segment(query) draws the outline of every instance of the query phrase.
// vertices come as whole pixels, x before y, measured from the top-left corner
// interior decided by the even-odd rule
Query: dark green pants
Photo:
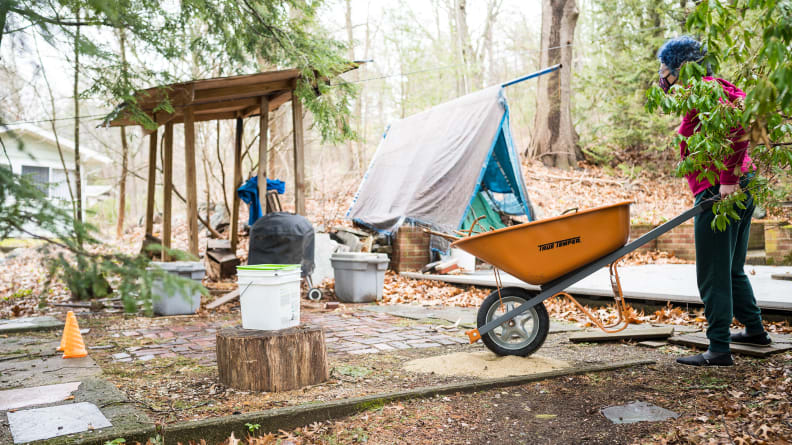
[[[740,216],[740,220],[732,220],[725,231],[721,232],[710,228],[715,215],[710,211],[695,217],[694,227],[695,235],[697,279],[700,295],[705,307],[705,315],[708,323],[707,336],[710,342],[709,349],[714,352],[730,352],[730,327],[733,317],[746,326],[748,334],[763,332],[761,313],[757,305],[749,279],[744,270],[752,215],[754,210],[753,198],[749,195],[745,203],[746,209],[735,208]],[[719,186],[716,185],[696,195],[696,204],[718,193]],[[744,177],[740,186],[747,186],[748,178]]]

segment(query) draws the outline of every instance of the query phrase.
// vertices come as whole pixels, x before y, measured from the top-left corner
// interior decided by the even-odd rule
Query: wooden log
[[[189,242],[188,244],[190,253],[197,257],[199,254],[199,249],[198,240],[199,236],[198,229],[198,205],[196,175],[195,142],[194,113],[191,107],[186,107],[184,111],[185,162],[185,169],[187,212],[188,234]]]
[[[242,148],[243,122],[242,118],[236,118],[236,125],[235,143],[234,154],[232,204],[232,209],[230,217],[231,231],[230,239],[231,241],[231,250],[236,251],[238,240],[238,217],[240,204],[240,200],[237,194],[237,190],[241,185],[241,160]]]
[[[163,212],[162,235],[162,244],[163,248],[162,257],[162,261],[168,261],[168,256],[165,249],[170,249],[171,245],[172,209],[172,194],[173,184],[172,180],[173,162],[173,122],[168,122],[165,127],[165,134],[163,154]]]
[[[155,129],[149,136],[148,170],[147,183],[146,216],[145,214],[145,235],[153,235],[153,224],[156,178],[157,150],[158,135]]]
[[[291,390],[327,381],[329,375],[324,336],[322,329],[318,327],[299,326],[277,331],[271,331],[236,329],[226,329],[217,333],[216,349],[217,361],[220,382],[227,386],[243,390],[274,392]]]
[[[267,163],[268,159],[267,153],[268,143],[268,122],[269,102],[267,96],[261,96],[260,101],[259,128],[259,151],[258,155],[259,159],[258,170],[258,195],[263,215],[267,213],[267,205],[266,200],[268,167]]]
[[[295,213],[299,215],[305,215],[305,180],[304,157],[303,128],[303,121],[302,104],[296,94],[292,94],[293,135],[294,157],[294,176],[295,184],[294,188],[295,196]]]

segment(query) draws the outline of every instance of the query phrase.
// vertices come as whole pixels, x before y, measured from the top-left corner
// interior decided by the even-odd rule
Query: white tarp
[[[462,219],[486,164],[502,121],[505,117],[506,108],[500,85],[461,97],[393,123],[387,131],[361,184],[354,202],[346,216],[374,228],[391,232],[406,220],[425,223],[447,231],[455,230]]]

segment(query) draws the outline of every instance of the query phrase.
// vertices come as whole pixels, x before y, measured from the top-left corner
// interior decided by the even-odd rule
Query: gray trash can
[[[335,284],[335,293],[342,302],[358,303],[370,302],[381,300],[383,291],[385,273],[389,260],[387,254],[380,254],[348,252],[344,253],[335,253],[330,257],[334,272]]]
[[[167,293],[161,281],[157,280],[152,283],[152,288],[153,310],[156,315],[180,315],[195,314],[200,306],[201,299],[201,295],[199,291],[191,292],[185,289],[177,289],[173,292]],[[204,278],[205,272],[205,265],[201,262],[194,262],[183,261],[179,262],[151,262],[151,266],[160,268],[170,273],[175,274],[187,279],[191,279],[200,282]]]

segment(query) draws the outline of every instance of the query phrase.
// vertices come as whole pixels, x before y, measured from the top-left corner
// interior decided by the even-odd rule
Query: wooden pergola
[[[293,93],[302,74],[296,69],[283,70],[229,77],[205,79],[150,88],[136,93],[138,107],[160,126],[164,126],[163,161],[163,206],[162,245],[166,248],[171,248],[171,238],[173,175],[173,126],[180,123],[184,125],[185,171],[187,215],[189,231],[189,251],[198,256],[198,204],[196,178],[195,134],[194,123],[222,119],[236,119],[236,132],[234,150],[234,188],[231,221],[231,247],[235,252],[238,240],[238,216],[240,201],[236,192],[242,181],[241,163],[243,119],[258,116],[260,131],[258,157],[259,196],[262,203],[262,211],[266,212],[265,202],[267,169],[268,127],[268,114],[291,100],[293,125],[295,210],[297,214],[305,214],[305,184],[302,103]],[[149,134],[149,162],[148,167],[145,230],[147,236],[153,236],[153,224],[158,135],[158,129],[145,131]],[[124,126],[141,125],[132,118],[125,105],[121,104],[116,116],[108,122],[109,126]],[[174,109],[173,113],[154,110],[167,98]],[[163,251],[163,260],[167,259]]]

